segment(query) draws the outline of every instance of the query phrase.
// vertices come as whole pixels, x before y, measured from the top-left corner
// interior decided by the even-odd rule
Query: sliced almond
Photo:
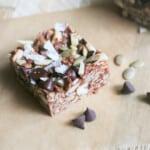
[[[49,59],[44,59],[40,60],[41,59],[37,60],[34,60],[34,63],[37,65],[48,65],[53,61]]]
[[[84,61],[85,57],[82,56],[80,57],[75,60],[73,65],[76,66],[80,65],[80,63]]]
[[[87,57],[88,51],[84,46],[83,51],[83,56],[86,57]]]
[[[84,62],[81,62],[80,65],[78,73],[79,75],[83,75],[85,71],[85,66]]]
[[[16,62],[18,65],[22,65],[26,63],[27,62],[23,59],[20,59],[16,60]]]
[[[130,67],[132,67],[136,69],[136,68],[140,68],[144,66],[144,62],[140,60],[137,60],[133,62],[130,64]]]
[[[17,60],[22,58],[23,56],[23,51],[22,50],[18,50],[14,56],[13,57],[13,61],[15,62]]]
[[[31,40],[17,40],[17,44],[18,43],[22,45],[28,44],[32,45],[33,43],[33,41]]]

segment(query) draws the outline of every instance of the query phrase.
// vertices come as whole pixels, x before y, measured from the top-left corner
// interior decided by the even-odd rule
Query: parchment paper
[[[98,150],[109,149],[117,145],[149,143],[150,141],[150,121],[149,117],[150,113],[150,107],[149,102],[143,99],[143,94],[150,90],[149,80],[150,82],[150,33],[140,34],[137,33],[137,25],[118,16],[117,11],[111,7],[102,5],[101,7],[93,7],[71,11],[47,14],[0,22],[0,96],[0,150],[82,150]],[[53,118],[49,117],[41,107],[31,95],[19,85],[9,63],[7,55],[10,50],[17,46],[16,40],[21,39],[33,39],[38,32],[53,26],[56,22],[66,22],[73,26],[77,31],[97,48],[101,49],[109,55],[109,59],[111,74],[110,81],[105,87],[101,88],[98,94],[83,98],[82,100],[65,111]],[[136,75],[132,82],[136,88],[135,94],[124,96],[116,94],[121,87],[124,81],[121,76],[122,71],[127,67],[129,63],[138,58],[144,60],[145,66],[137,71]],[[86,128],[84,131],[71,126],[69,122],[74,118],[85,110],[87,106],[95,110],[97,114],[97,118],[95,122],[85,124]],[[114,66],[113,59],[114,55],[122,53],[126,59],[125,64],[121,67]]]

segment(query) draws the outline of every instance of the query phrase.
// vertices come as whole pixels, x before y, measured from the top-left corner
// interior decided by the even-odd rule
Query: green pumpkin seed
[[[140,68],[144,66],[144,62],[140,60],[137,60],[133,62],[128,66],[135,68],[136,70],[136,68]]]
[[[125,80],[129,80],[133,78],[135,75],[135,69],[133,68],[127,68],[123,73],[123,77]]]
[[[116,55],[114,59],[115,64],[119,66],[123,64],[124,62],[124,56],[122,55]]]
[[[85,57],[82,56],[80,57],[75,60],[73,65],[76,66],[80,65],[80,63],[84,62]]]

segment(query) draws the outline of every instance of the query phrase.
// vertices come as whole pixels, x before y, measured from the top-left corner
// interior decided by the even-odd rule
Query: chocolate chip
[[[45,81],[40,81],[39,86],[40,84],[40,87],[49,91],[53,91],[54,89],[53,81],[52,80],[49,80]]]
[[[21,67],[20,70],[23,75],[28,76],[32,71],[32,69],[23,67]]]
[[[131,93],[135,92],[135,88],[134,87],[129,81],[125,81],[123,87],[121,91],[122,94],[131,94]]]
[[[85,121],[85,115],[82,115],[77,118],[73,120],[72,121],[73,125],[81,129],[85,129],[84,123]]]
[[[94,53],[94,51],[89,51],[87,55],[87,58],[91,57]]]
[[[96,113],[91,109],[87,108],[84,114],[85,114],[85,118],[87,122],[90,122],[95,120],[96,118]]]
[[[85,39],[82,38],[79,42],[81,44],[86,45],[86,43],[87,43]]]
[[[69,69],[66,74],[67,74],[67,76],[71,78],[73,81],[77,76],[76,72],[72,69]]]
[[[41,77],[46,77],[47,76],[47,72],[42,68],[37,68],[35,69],[31,72],[30,77],[35,80],[37,80]]]
[[[150,92],[147,92],[147,98],[150,99]]]

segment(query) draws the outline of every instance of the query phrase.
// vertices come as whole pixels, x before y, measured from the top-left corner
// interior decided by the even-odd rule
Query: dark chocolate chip
[[[87,58],[91,57],[94,53],[94,51],[89,51],[87,55]]]
[[[85,129],[84,123],[85,121],[85,115],[82,115],[76,118],[77,119],[72,120],[73,125],[81,129]]]
[[[150,92],[147,92],[147,98],[150,99]]]
[[[87,43],[85,39],[82,38],[79,42],[81,44],[86,45],[86,43]]]
[[[90,122],[95,120],[96,119],[96,115],[95,111],[94,111],[91,109],[87,108],[84,114],[85,114],[85,118],[87,122]]]
[[[53,91],[54,89],[53,81],[52,80],[49,80],[45,81],[40,81],[39,86],[40,84],[40,87],[49,91]]]
[[[42,68],[37,68],[35,69],[31,72],[30,77],[35,80],[37,80],[41,77],[46,77],[47,76],[47,72]]]
[[[125,81],[123,87],[121,91],[122,94],[131,94],[131,93],[135,92],[135,88],[134,87],[129,81]]]
[[[26,76],[30,74],[32,71],[32,69],[30,68],[21,67],[20,70],[22,74]]]
[[[77,75],[75,71],[76,70],[70,69],[69,69],[66,74],[68,74],[66,75],[72,79],[72,80],[76,79]]]

